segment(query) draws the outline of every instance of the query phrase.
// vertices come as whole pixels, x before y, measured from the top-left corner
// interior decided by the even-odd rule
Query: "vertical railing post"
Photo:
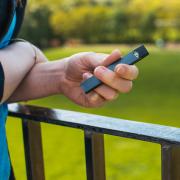
[[[180,180],[180,146],[176,145],[167,144],[163,144],[161,147],[162,157],[162,180]]]
[[[104,145],[104,136],[105,135],[96,133],[86,130],[85,131],[85,148],[86,160],[86,164],[87,180],[104,180],[106,179],[105,170],[105,162]]]
[[[26,167],[27,179],[30,180],[45,180],[44,166],[43,155],[42,144],[41,131],[41,127],[39,122],[27,121],[29,120],[23,119],[22,121],[23,133],[24,147],[25,151]]]

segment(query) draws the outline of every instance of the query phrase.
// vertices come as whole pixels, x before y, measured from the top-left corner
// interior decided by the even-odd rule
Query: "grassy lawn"
[[[150,47],[150,51],[151,55],[145,60],[138,64],[140,71],[140,76],[134,83],[134,88],[132,92],[126,95],[121,95],[118,100],[115,101],[108,104],[102,108],[94,109],[88,109],[82,108],[74,104],[64,97],[60,95],[34,101],[28,103],[42,106],[79,111],[103,115],[146,122],[180,127],[180,52],[173,50],[157,49],[153,47]],[[105,136],[107,177],[108,180],[118,180],[122,179],[131,180],[160,180],[160,172],[161,168],[160,163],[160,146],[144,142],[109,136]],[[43,138],[44,153],[46,176],[47,180],[85,180],[85,162],[84,155],[83,132],[78,130],[50,125],[42,124]],[[18,180],[25,180],[25,165],[24,161],[22,137],[21,126],[20,120],[17,120],[9,118],[7,126],[9,145],[16,176]],[[73,48],[66,48],[52,49],[45,51],[45,52],[50,59],[61,58],[83,51],[110,52],[113,48],[120,48],[124,54],[133,47],[120,47],[115,45],[99,46],[93,45],[95,46],[85,46]]]

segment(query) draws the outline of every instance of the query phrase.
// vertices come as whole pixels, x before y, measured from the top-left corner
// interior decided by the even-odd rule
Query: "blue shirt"
[[[10,175],[10,169],[11,171],[10,165],[10,161],[8,152],[8,148],[7,144],[6,135],[5,125],[7,114],[7,105],[4,104],[0,106],[0,180],[8,180]]]
[[[11,167],[10,162],[10,160],[8,152],[8,148],[6,136],[6,130],[5,128],[6,120],[8,113],[7,105],[6,104],[2,104],[1,106],[0,104],[0,180],[8,180],[10,176]],[[8,31],[0,43],[0,48],[2,48],[6,47],[9,43],[11,39],[12,38],[16,23],[16,13],[15,11],[10,27]]]

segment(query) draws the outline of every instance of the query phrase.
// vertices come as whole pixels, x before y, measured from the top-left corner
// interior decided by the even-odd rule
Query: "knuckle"
[[[86,63],[92,59],[95,55],[97,53],[93,52],[80,52],[82,53],[75,54],[75,56],[80,58],[81,60],[85,60]]]

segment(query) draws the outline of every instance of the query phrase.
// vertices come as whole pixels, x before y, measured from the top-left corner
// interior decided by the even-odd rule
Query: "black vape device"
[[[141,46],[137,48],[122,58],[117,60],[117,61],[108,66],[107,68],[113,71],[114,71],[115,67],[119,64],[125,64],[132,65],[136,63],[145,57],[149,55],[149,53],[145,47],[146,46],[142,45]],[[87,93],[96,88],[102,84],[102,82],[94,76],[92,76],[92,77],[86,80],[81,84],[81,88],[83,89],[85,93]]]

